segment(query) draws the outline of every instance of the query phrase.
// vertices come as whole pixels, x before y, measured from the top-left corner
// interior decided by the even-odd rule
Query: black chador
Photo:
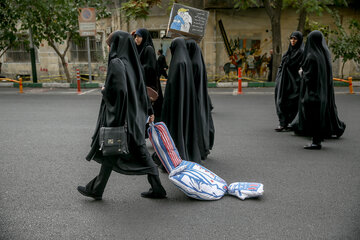
[[[207,78],[206,68],[200,48],[194,40],[190,39],[186,41],[190,59],[192,63],[193,75],[195,86],[196,98],[199,109],[200,118],[198,119],[199,140],[199,144],[202,158],[204,161],[212,148],[214,143],[214,135],[215,131],[212,117],[211,108],[211,103],[210,98],[208,94],[207,83],[208,85]]]
[[[293,121],[292,125],[296,133],[313,137],[313,144],[304,147],[306,148],[317,149],[321,148],[320,144],[323,138],[336,137],[340,137],[343,133],[346,126],[338,117],[334,94],[331,59],[329,51],[322,33],[319,31],[313,31],[308,36],[304,52],[304,62],[302,65],[302,79],[300,92],[299,111],[297,116]]]
[[[102,99],[97,123],[94,134],[92,138],[91,149],[86,158],[88,161],[94,160],[102,165],[99,175],[87,184],[86,187],[78,187],[79,192],[86,196],[92,197],[96,199],[101,199],[104,190],[108,179],[113,170],[120,173],[130,175],[148,175],[148,180],[152,188],[149,191],[142,194],[143,197],[164,197],[166,193],[161,184],[158,174],[158,169],[151,159],[145,143],[145,123],[147,119],[148,99],[141,69],[141,65],[132,36],[128,33],[121,31],[117,31],[112,33],[107,41],[110,47],[107,75],[104,88],[102,90]],[[112,127],[122,126],[127,122],[128,140],[130,155],[126,157],[104,157],[99,149],[99,129],[101,126]]]
[[[135,35],[138,35],[143,38],[141,44],[137,46],[137,50],[139,54],[141,63],[143,67],[144,71],[145,82],[147,87],[150,87],[156,91],[159,95],[157,100],[153,104],[154,113],[157,120],[159,120],[161,116],[161,111],[163,100],[163,95],[160,82],[160,79],[158,75],[158,71],[156,55],[152,39],[150,34],[148,30],[143,28],[139,29],[135,32]]]
[[[290,39],[293,38],[297,40],[296,44],[294,46],[290,43],[287,51],[282,58],[281,64],[278,70],[276,78],[275,95],[275,99],[276,111],[278,116],[279,122],[279,127],[274,130],[281,131],[287,128],[288,126],[296,116],[298,109],[299,92],[300,84],[300,77],[299,73],[300,65],[303,59],[303,52],[304,48],[303,41],[303,37],[302,32],[296,31],[291,34]]]
[[[175,38],[172,42],[170,48],[172,56],[170,65],[168,78],[164,96],[164,101],[162,111],[162,120],[167,126],[177,148],[182,159],[195,162],[201,162],[201,157],[199,144],[198,125],[198,119],[200,118],[193,75],[192,63],[188,53],[185,40],[182,38]]]

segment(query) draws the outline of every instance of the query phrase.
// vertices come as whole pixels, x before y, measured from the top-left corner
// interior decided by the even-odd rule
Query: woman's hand
[[[149,124],[153,122],[154,122],[155,117],[153,113],[152,115],[149,116],[149,122],[148,120]]]

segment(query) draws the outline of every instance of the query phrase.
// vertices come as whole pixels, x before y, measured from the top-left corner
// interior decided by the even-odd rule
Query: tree
[[[29,0],[6,0],[8,10],[14,13],[18,20],[17,24],[21,27],[6,30],[6,26],[1,25],[0,31],[9,31],[7,40],[10,40],[12,35],[16,35],[19,30],[32,30],[34,45],[39,46],[42,41],[46,40],[60,58],[68,82],[71,82],[70,74],[66,62],[65,57],[70,45],[70,40],[77,41],[80,37],[78,31],[78,9],[82,7],[96,7],[98,17],[102,17],[107,16],[106,7],[107,0],[39,0],[35,1]],[[60,44],[65,44],[65,48],[62,52],[59,47]]]
[[[335,56],[334,61],[337,59],[342,59],[342,64],[341,73],[342,79],[344,76],[343,70],[346,62],[353,60],[359,64],[360,64],[360,22],[354,19],[350,20],[349,25],[349,32],[347,33],[343,27],[341,22],[339,18],[336,18],[336,22],[337,30],[332,31],[333,35],[331,38],[330,47],[332,51]]]
[[[299,14],[299,19],[298,23],[297,30],[303,33],[304,33],[306,22],[309,14],[313,13],[319,16],[321,16],[322,15],[324,11],[328,12],[333,15],[333,11],[328,7],[331,6],[339,6],[343,5],[347,6],[347,4],[346,0],[319,0],[321,1],[315,0],[285,0],[284,3],[284,8],[288,7],[292,7],[296,9]]]
[[[315,30],[317,30],[321,31],[324,36],[327,42],[331,31],[329,27],[330,26],[326,24],[322,24],[316,21],[311,21],[308,19],[307,19],[305,24],[305,28],[303,34],[305,36],[306,36],[311,32]]]
[[[121,11],[124,11],[127,21],[128,21],[133,18],[134,19],[146,19],[149,14],[150,8],[161,3],[161,0],[130,0],[122,4]]]
[[[281,12],[283,5],[283,0],[234,0],[235,4],[234,9],[246,9],[253,6],[260,7],[260,2],[264,7],[266,12],[270,19],[271,24],[272,38],[273,56],[272,79],[274,80],[276,76],[278,68],[281,62],[282,53],[281,40],[281,23],[280,25]]]
[[[0,25],[0,59],[10,47],[15,47],[19,43],[18,38],[18,23],[19,13],[15,11],[14,10],[11,5],[9,1],[1,1],[0,4],[0,20],[1,18]],[[2,63],[0,61],[0,74],[1,72],[1,67]]]

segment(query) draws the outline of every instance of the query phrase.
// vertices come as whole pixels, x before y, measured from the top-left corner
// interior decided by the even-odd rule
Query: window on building
[[[71,42],[70,50],[71,56],[71,61],[74,62],[88,62],[88,58],[87,39],[85,38],[81,38],[80,42]],[[90,49],[91,62],[99,62],[103,60],[102,35],[98,34],[97,35],[96,37],[89,37]]]
[[[260,40],[248,39],[242,39],[238,38],[236,39],[231,39],[230,44],[231,45],[233,49],[243,49],[247,51],[251,49],[253,50],[255,49],[259,49],[261,41]]]
[[[158,39],[162,38],[165,34],[166,30],[162,29],[160,30],[149,30],[150,36],[151,34],[152,39]]]
[[[152,39],[158,39],[159,37],[159,31],[157,30],[149,30],[150,36],[151,34]]]
[[[14,63],[22,63],[31,62],[30,52],[28,44],[28,42],[24,40],[21,40],[21,39],[25,39],[29,36],[22,36],[20,39],[20,41],[18,45],[14,47],[9,48],[6,52],[5,58],[5,62]],[[38,62],[37,49],[36,47],[35,50],[35,61]]]

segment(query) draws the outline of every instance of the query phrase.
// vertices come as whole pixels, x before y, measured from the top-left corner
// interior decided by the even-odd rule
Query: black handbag
[[[127,128],[126,123],[124,126],[116,127],[102,127],[100,128],[99,139],[100,150],[102,151],[103,156],[108,156],[125,155],[129,153],[128,147],[127,136]]]

